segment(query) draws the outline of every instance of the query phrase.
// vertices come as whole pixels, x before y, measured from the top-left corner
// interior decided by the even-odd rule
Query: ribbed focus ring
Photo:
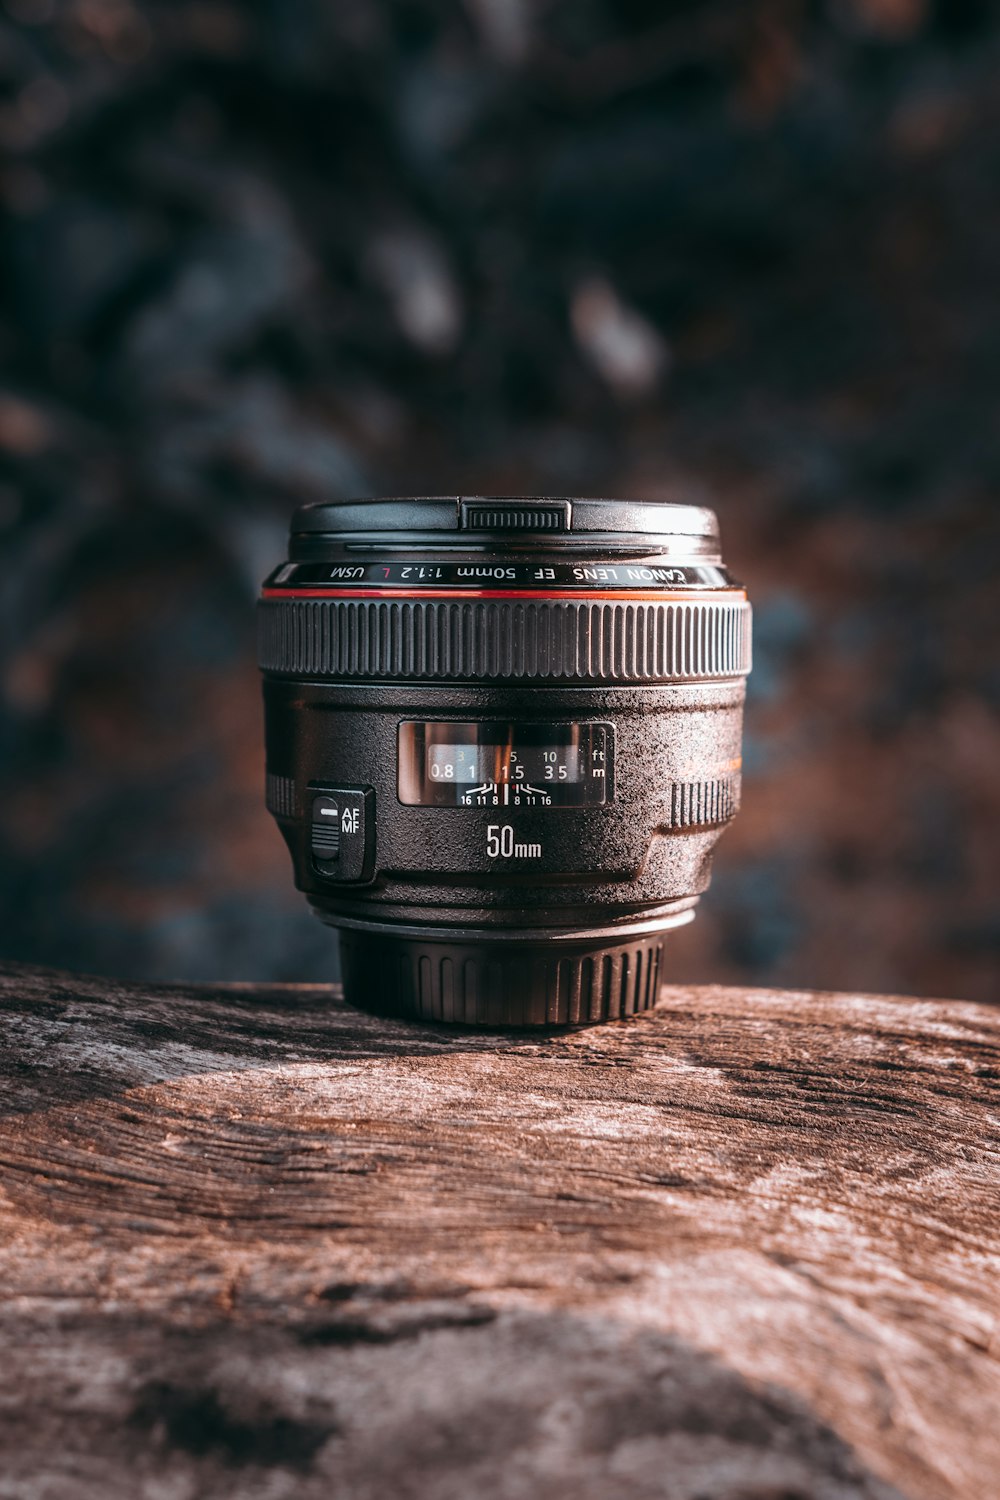
[[[714,825],[728,821],[734,817],[739,808],[741,787],[741,776],[734,774],[704,782],[672,783],[669,822],[671,828],[691,828]]]
[[[717,602],[562,601],[410,600],[262,600],[259,606],[259,663],[263,670],[291,676],[428,680],[506,679],[598,682],[619,681],[676,681],[746,675],[750,669],[750,608],[744,599]]]

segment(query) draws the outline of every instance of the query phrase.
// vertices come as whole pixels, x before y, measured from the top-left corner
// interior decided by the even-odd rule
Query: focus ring
[[[750,606],[739,596],[720,602],[561,601],[297,599],[264,599],[259,605],[259,664],[264,671],[295,676],[365,679],[458,680],[514,679],[568,682],[677,681],[747,675],[750,669]]]

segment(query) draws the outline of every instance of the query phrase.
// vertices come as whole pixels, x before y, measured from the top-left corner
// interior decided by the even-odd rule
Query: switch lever
[[[374,791],[370,788],[332,788],[314,796],[312,803],[310,844],[315,870],[327,879],[346,882],[359,882],[371,879],[374,850]]]

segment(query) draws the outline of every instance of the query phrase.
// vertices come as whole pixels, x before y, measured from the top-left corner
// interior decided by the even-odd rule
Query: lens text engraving
[[[540,842],[520,842],[516,840],[515,831],[511,824],[499,825],[494,824],[487,827],[486,852],[488,858],[542,858],[542,846]]]

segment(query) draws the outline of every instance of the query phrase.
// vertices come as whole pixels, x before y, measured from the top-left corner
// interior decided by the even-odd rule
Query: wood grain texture
[[[976,1005],[857,996],[673,988],[647,1017],[565,1035],[480,1035],[375,1019],[346,1009],[334,988],[145,988],[14,968],[0,974],[0,1287],[0,1500],[155,1500],[409,1497],[566,1500],[986,1500],[1000,1493],[1000,1369],[998,1365],[1000,1014]]]

